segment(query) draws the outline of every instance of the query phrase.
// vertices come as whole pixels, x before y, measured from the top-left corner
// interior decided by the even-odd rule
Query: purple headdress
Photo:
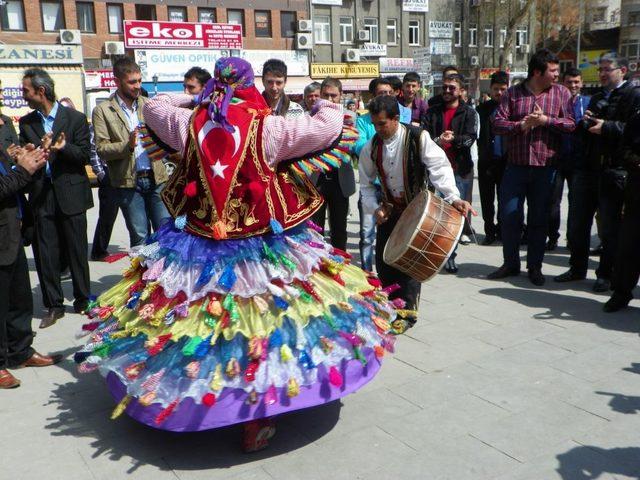
[[[246,61],[237,57],[225,57],[217,60],[215,66],[214,75],[207,83],[204,90],[199,96],[196,103],[200,104],[210,100],[208,108],[208,112],[213,121],[217,122],[226,130],[232,133],[235,129],[227,120],[227,111],[235,90],[250,87],[254,85],[254,76],[252,66]]]

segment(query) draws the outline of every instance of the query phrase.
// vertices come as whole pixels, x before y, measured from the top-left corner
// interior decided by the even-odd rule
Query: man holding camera
[[[612,272],[617,249],[627,173],[622,156],[621,140],[625,124],[640,106],[640,90],[634,88],[625,78],[628,71],[628,61],[613,54],[606,54],[599,60],[599,75],[603,90],[593,96],[580,124],[585,136],[585,155],[573,184],[574,190],[572,202],[579,207],[570,212],[570,228],[569,241],[571,247],[570,270],[554,279],[559,282],[564,282],[585,279],[587,270],[592,220],[596,210],[599,209],[601,220],[601,232],[603,251],[596,273],[597,279],[593,287],[594,292],[606,292],[610,290]]]

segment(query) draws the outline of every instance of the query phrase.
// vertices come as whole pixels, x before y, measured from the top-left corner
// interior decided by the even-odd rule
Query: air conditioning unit
[[[344,58],[346,62],[359,62],[360,60],[360,53],[359,49],[350,48],[345,50]]]
[[[357,35],[357,40],[360,42],[369,42],[370,40],[370,31],[368,30],[358,30]]]
[[[478,66],[479,64],[479,57],[477,56],[471,56],[470,59],[470,65],[473,66]]]
[[[521,45],[521,52],[525,54],[528,54],[530,51],[530,45],[528,44],[523,44],[525,45]]]
[[[104,43],[105,54],[110,55],[124,55],[125,51],[124,42],[114,41],[108,41]]]
[[[297,31],[300,32],[311,32],[312,30],[312,24],[311,20],[305,19],[301,19],[303,20],[298,20],[297,27]]]
[[[313,45],[312,33],[296,33],[296,48],[301,50],[304,49],[312,49]]]
[[[81,44],[81,32],[78,30],[64,29],[59,31],[60,43],[65,44],[77,45]]]

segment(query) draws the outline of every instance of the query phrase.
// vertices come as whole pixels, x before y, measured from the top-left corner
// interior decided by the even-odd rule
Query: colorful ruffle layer
[[[239,240],[214,241],[182,232],[169,223],[162,227],[142,248],[134,249],[130,266],[121,282],[100,296],[89,314],[95,321],[82,327],[91,340],[75,357],[81,371],[101,370],[119,404],[113,416],[125,412],[143,423],[168,430],[185,431],[209,429],[319,404],[342,397],[368,382],[376,374],[385,351],[394,348],[390,330],[401,303],[390,304],[376,277],[350,264],[349,255],[330,246],[312,228],[298,227],[287,232]]]

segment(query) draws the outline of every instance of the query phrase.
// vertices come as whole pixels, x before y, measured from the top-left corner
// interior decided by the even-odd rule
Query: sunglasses
[[[452,92],[456,91],[458,87],[454,85],[443,85],[442,88],[443,91],[448,91]]]
[[[597,69],[599,73],[608,73],[621,68],[619,67],[601,67]]]

